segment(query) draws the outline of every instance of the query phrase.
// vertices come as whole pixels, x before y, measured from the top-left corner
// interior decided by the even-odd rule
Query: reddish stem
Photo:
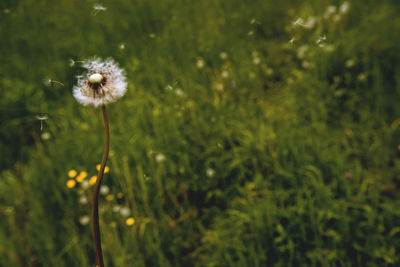
[[[105,143],[103,155],[101,165],[98,174],[94,191],[93,206],[93,222],[94,238],[96,250],[96,255],[98,267],[104,267],[102,251],[101,242],[99,222],[98,205],[98,201],[100,188],[108,156],[109,150],[109,125],[105,105],[103,105],[102,110],[105,128]]]

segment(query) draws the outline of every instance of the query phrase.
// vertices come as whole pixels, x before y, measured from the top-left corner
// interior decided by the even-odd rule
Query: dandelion
[[[98,201],[101,183],[104,174],[109,151],[109,124],[105,105],[115,101],[120,98],[125,94],[127,85],[124,73],[112,59],[108,59],[103,61],[98,58],[94,58],[84,62],[83,67],[88,71],[78,77],[77,85],[73,89],[73,94],[77,101],[84,105],[92,105],[95,107],[101,106],[105,128],[105,144],[101,164],[99,168],[98,175],[94,181],[93,177],[89,179],[89,184],[95,183],[93,207],[93,220],[94,238],[96,250],[97,263],[99,267],[104,267],[101,245],[100,234]],[[100,10],[106,10],[101,5]]]
[[[112,201],[114,198],[115,197],[111,194],[110,194],[106,196],[106,200],[108,201]]]
[[[110,169],[108,166],[105,166],[104,173],[108,173]],[[99,171],[101,166],[102,165],[98,164],[96,166],[96,170]]]
[[[111,59],[107,59],[106,61],[102,61],[98,58],[85,61],[83,67],[87,69],[87,72],[77,77],[78,79],[77,86],[74,87],[73,94],[77,101],[86,106],[88,105],[92,105],[96,107],[104,105],[115,101],[120,98],[125,94],[127,85],[124,74],[124,71],[118,67],[116,63]]]
[[[73,178],[77,175],[77,171],[73,169],[72,169],[68,171],[68,176],[69,178]]]
[[[85,216],[80,217],[79,221],[81,225],[88,225],[90,221],[90,217],[87,215],[83,215]]]
[[[121,192],[117,193],[117,197],[118,199],[122,199],[124,195],[122,194],[124,193]]]
[[[164,154],[160,153],[158,154],[157,154],[156,158],[155,158],[157,162],[162,163],[160,162],[164,162],[166,158]]]
[[[135,219],[133,217],[129,217],[131,218],[126,219],[126,225],[131,226],[135,223]]]
[[[89,184],[92,186],[96,184],[97,178],[97,176],[92,176],[89,180]]]
[[[205,65],[205,61],[201,58],[199,58],[196,63],[196,65],[198,69],[202,69]]]
[[[86,171],[82,171],[76,178],[76,181],[80,183],[83,182],[83,181],[88,175]]]
[[[76,181],[71,179],[67,181],[66,186],[69,188],[74,188],[76,184]]]

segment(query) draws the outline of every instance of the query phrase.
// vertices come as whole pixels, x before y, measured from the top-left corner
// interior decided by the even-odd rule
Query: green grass
[[[400,35],[399,4],[395,1],[352,0],[347,14],[324,18],[328,5],[341,6],[341,1],[222,1],[122,0],[102,2],[107,10],[93,15],[93,1],[68,0],[52,1],[23,0],[0,2],[0,48],[3,52],[0,62],[0,216],[0,266],[96,266],[91,226],[80,224],[80,218],[90,213],[92,188],[67,188],[68,170],[86,171],[90,177],[96,174],[95,166],[100,162],[104,138],[101,110],[79,105],[71,95],[76,76],[82,72],[79,62],[70,67],[70,59],[80,61],[95,56],[114,58],[127,73],[128,93],[119,101],[108,106],[111,142],[108,172],[103,181],[110,189],[111,200],[103,196],[100,201],[102,242],[106,266],[397,266],[400,262],[400,196],[400,153],[398,148],[400,135]],[[292,25],[300,17],[306,21],[311,15],[317,19],[312,29]],[[114,211],[116,206],[128,207],[131,213],[127,218]],[[41,132],[37,114],[48,115]],[[81,205],[79,198],[86,195],[90,203]],[[125,224],[128,217],[136,219],[132,227]],[[320,47],[316,42],[323,35],[327,37]],[[156,160],[159,154],[166,156],[164,161]],[[204,62],[203,69],[196,66],[200,60]],[[63,84],[45,82],[49,78]]]

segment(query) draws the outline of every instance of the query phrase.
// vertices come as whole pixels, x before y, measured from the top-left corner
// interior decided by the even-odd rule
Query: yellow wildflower
[[[71,179],[67,181],[66,185],[68,188],[72,188],[75,187],[76,183],[76,181]]]
[[[77,171],[73,169],[72,169],[68,171],[68,177],[73,178],[77,175]]]
[[[115,197],[111,194],[110,194],[106,196],[106,200],[108,201],[112,201],[114,198]]]
[[[108,173],[110,168],[107,166],[105,166],[104,173]],[[100,169],[101,165],[99,164],[96,165],[96,170],[99,171],[100,171]]]
[[[117,194],[117,198],[119,199],[123,198],[123,194],[124,193],[120,192],[118,193]]]
[[[77,182],[81,183],[88,175],[86,171],[82,171],[76,178]]]
[[[129,217],[131,218],[126,219],[126,225],[131,226],[135,223],[135,219],[133,217]]]
[[[93,186],[94,185],[95,185],[97,180],[97,176],[92,176],[89,180],[89,184]]]

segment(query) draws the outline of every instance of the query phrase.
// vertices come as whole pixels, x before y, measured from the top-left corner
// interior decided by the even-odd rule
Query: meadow
[[[0,171],[0,266],[96,266],[91,220],[93,181],[103,151],[104,133],[101,109],[81,106],[71,94],[77,75],[82,73],[81,62],[92,57],[112,58],[125,70],[128,82],[128,93],[119,101],[107,106],[110,123],[110,155],[101,191],[100,220],[104,258],[106,267],[140,266],[400,266],[400,254],[400,4],[397,0],[306,0],[135,0],[94,1],[88,0],[1,0],[0,8]]]

